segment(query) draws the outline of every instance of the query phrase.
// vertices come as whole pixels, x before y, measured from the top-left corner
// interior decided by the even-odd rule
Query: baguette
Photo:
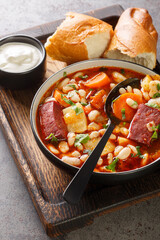
[[[63,61],[68,64],[83,60],[101,57],[108,45],[113,34],[112,26],[100,20],[87,15],[69,12],[66,16],[66,18],[58,28],[56,32],[46,40],[48,41],[45,44],[45,48],[48,55],[53,59]]]
[[[110,44],[108,49],[105,52],[103,57],[108,58],[117,59],[121,59],[137,63],[145,66],[152,69],[156,66],[156,50],[158,35],[156,30],[152,23],[152,19],[147,10],[140,8],[129,8],[123,12],[116,26],[113,37]]]

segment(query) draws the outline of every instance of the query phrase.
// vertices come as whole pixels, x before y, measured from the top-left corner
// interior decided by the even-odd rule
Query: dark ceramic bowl
[[[45,146],[41,140],[37,130],[36,119],[36,115],[38,106],[42,97],[47,90],[56,82],[63,77],[63,72],[67,72],[67,74],[73,73],[77,71],[94,67],[103,67],[101,66],[109,67],[111,66],[129,69],[144,74],[155,75],[156,73],[149,69],[140,65],[120,60],[102,59],[95,60],[90,60],[77,63],[70,65],[56,73],[52,75],[49,79],[44,82],[35,95],[34,100],[33,98],[30,114],[30,118],[32,130],[37,143],[41,150],[45,155],[52,163],[56,163],[61,164],[75,173],[79,169],[64,162],[56,156],[49,151]],[[93,172],[92,176],[92,180],[97,183],[100,183],[108,185],[113,184],[118,184],[122,182],[130,180],[135,178],[140,177],[156,169],[160,164],[160,159],[158,159],[153,162],[143,167],[136,169],[128,171],[122,172],[104,172],[106,173]]]
[[[23,35],[13,35],[0,39],[0,46],[2,46],[4,44],[14,42],[26,43],[34,46],[39,49],[40,52],[42,56],[40,62],[34,67],[29,70],[22,72],[17,73],[13,72],[3,71],[5,70],[0,69],[0,85],[11,89],[22,89],[30,87],[34,84],[38,83],[44,76],[45,70],[45,64],[46,54],[45,49],[43,45],[40,41],[35,38],[29,36]]]

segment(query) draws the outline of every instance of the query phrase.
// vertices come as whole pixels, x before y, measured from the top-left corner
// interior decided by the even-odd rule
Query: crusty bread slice
[[[109,58],[117,59],[121,59],[137,63],[145,66],[151,69],[155,68],[156,62],[156,50],[158,35],[152,23],[152,19],[147,10],[140,8],[129,8],[123,12],[118,22],[114,31],[114,35],[112,39],[108,49],[104,52],[104,57]]]
[[[56,32],[51,36],[47,40],[45,47],[47,54],[53,59],[54,59],[66,62],[69,64],[75,62],[88,59],[101,57],[108,45],[110,41],[113,34],[112,26],[98,19],[82,14],[74,13],[70,12],[66,14],[66,18],[58,28]]]

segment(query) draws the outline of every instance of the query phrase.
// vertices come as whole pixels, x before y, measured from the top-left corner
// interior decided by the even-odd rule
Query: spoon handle
[[[114,124],[110,122],[108,127],[106,131],[101,139],[89,157],[86,161],[73,178],[72,180],[67,187],[63,194],[63,198],[69,203],[73,204],[78,203],[81,197],[90,178],[92,174],[98,160],[113,130],[115,126]]]

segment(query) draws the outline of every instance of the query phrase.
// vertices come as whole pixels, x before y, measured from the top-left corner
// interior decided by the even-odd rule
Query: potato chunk
[[[84,113],[82,105],[80,103],[76,103],[75,105],[77,108],[82,110],[82,112],[78,114],[76,114],[76,112],[73,108],[72,106],[68,107],[64,109],[63,110],[64,120],[67,126],[68,132],[82,133],[87,130],[87,119],[85,113]]]
[[[105,146],[101,155],[102,156],[104,156],[108,154],[109,153],[113,152],[115,148],[115,145],[112,141],[108,140],[107,144]],[[96,146],[100,140],[102,138],[98,137],[97,138],[91,139],[86,143],[84,145],[86,149],[93,150]]]

